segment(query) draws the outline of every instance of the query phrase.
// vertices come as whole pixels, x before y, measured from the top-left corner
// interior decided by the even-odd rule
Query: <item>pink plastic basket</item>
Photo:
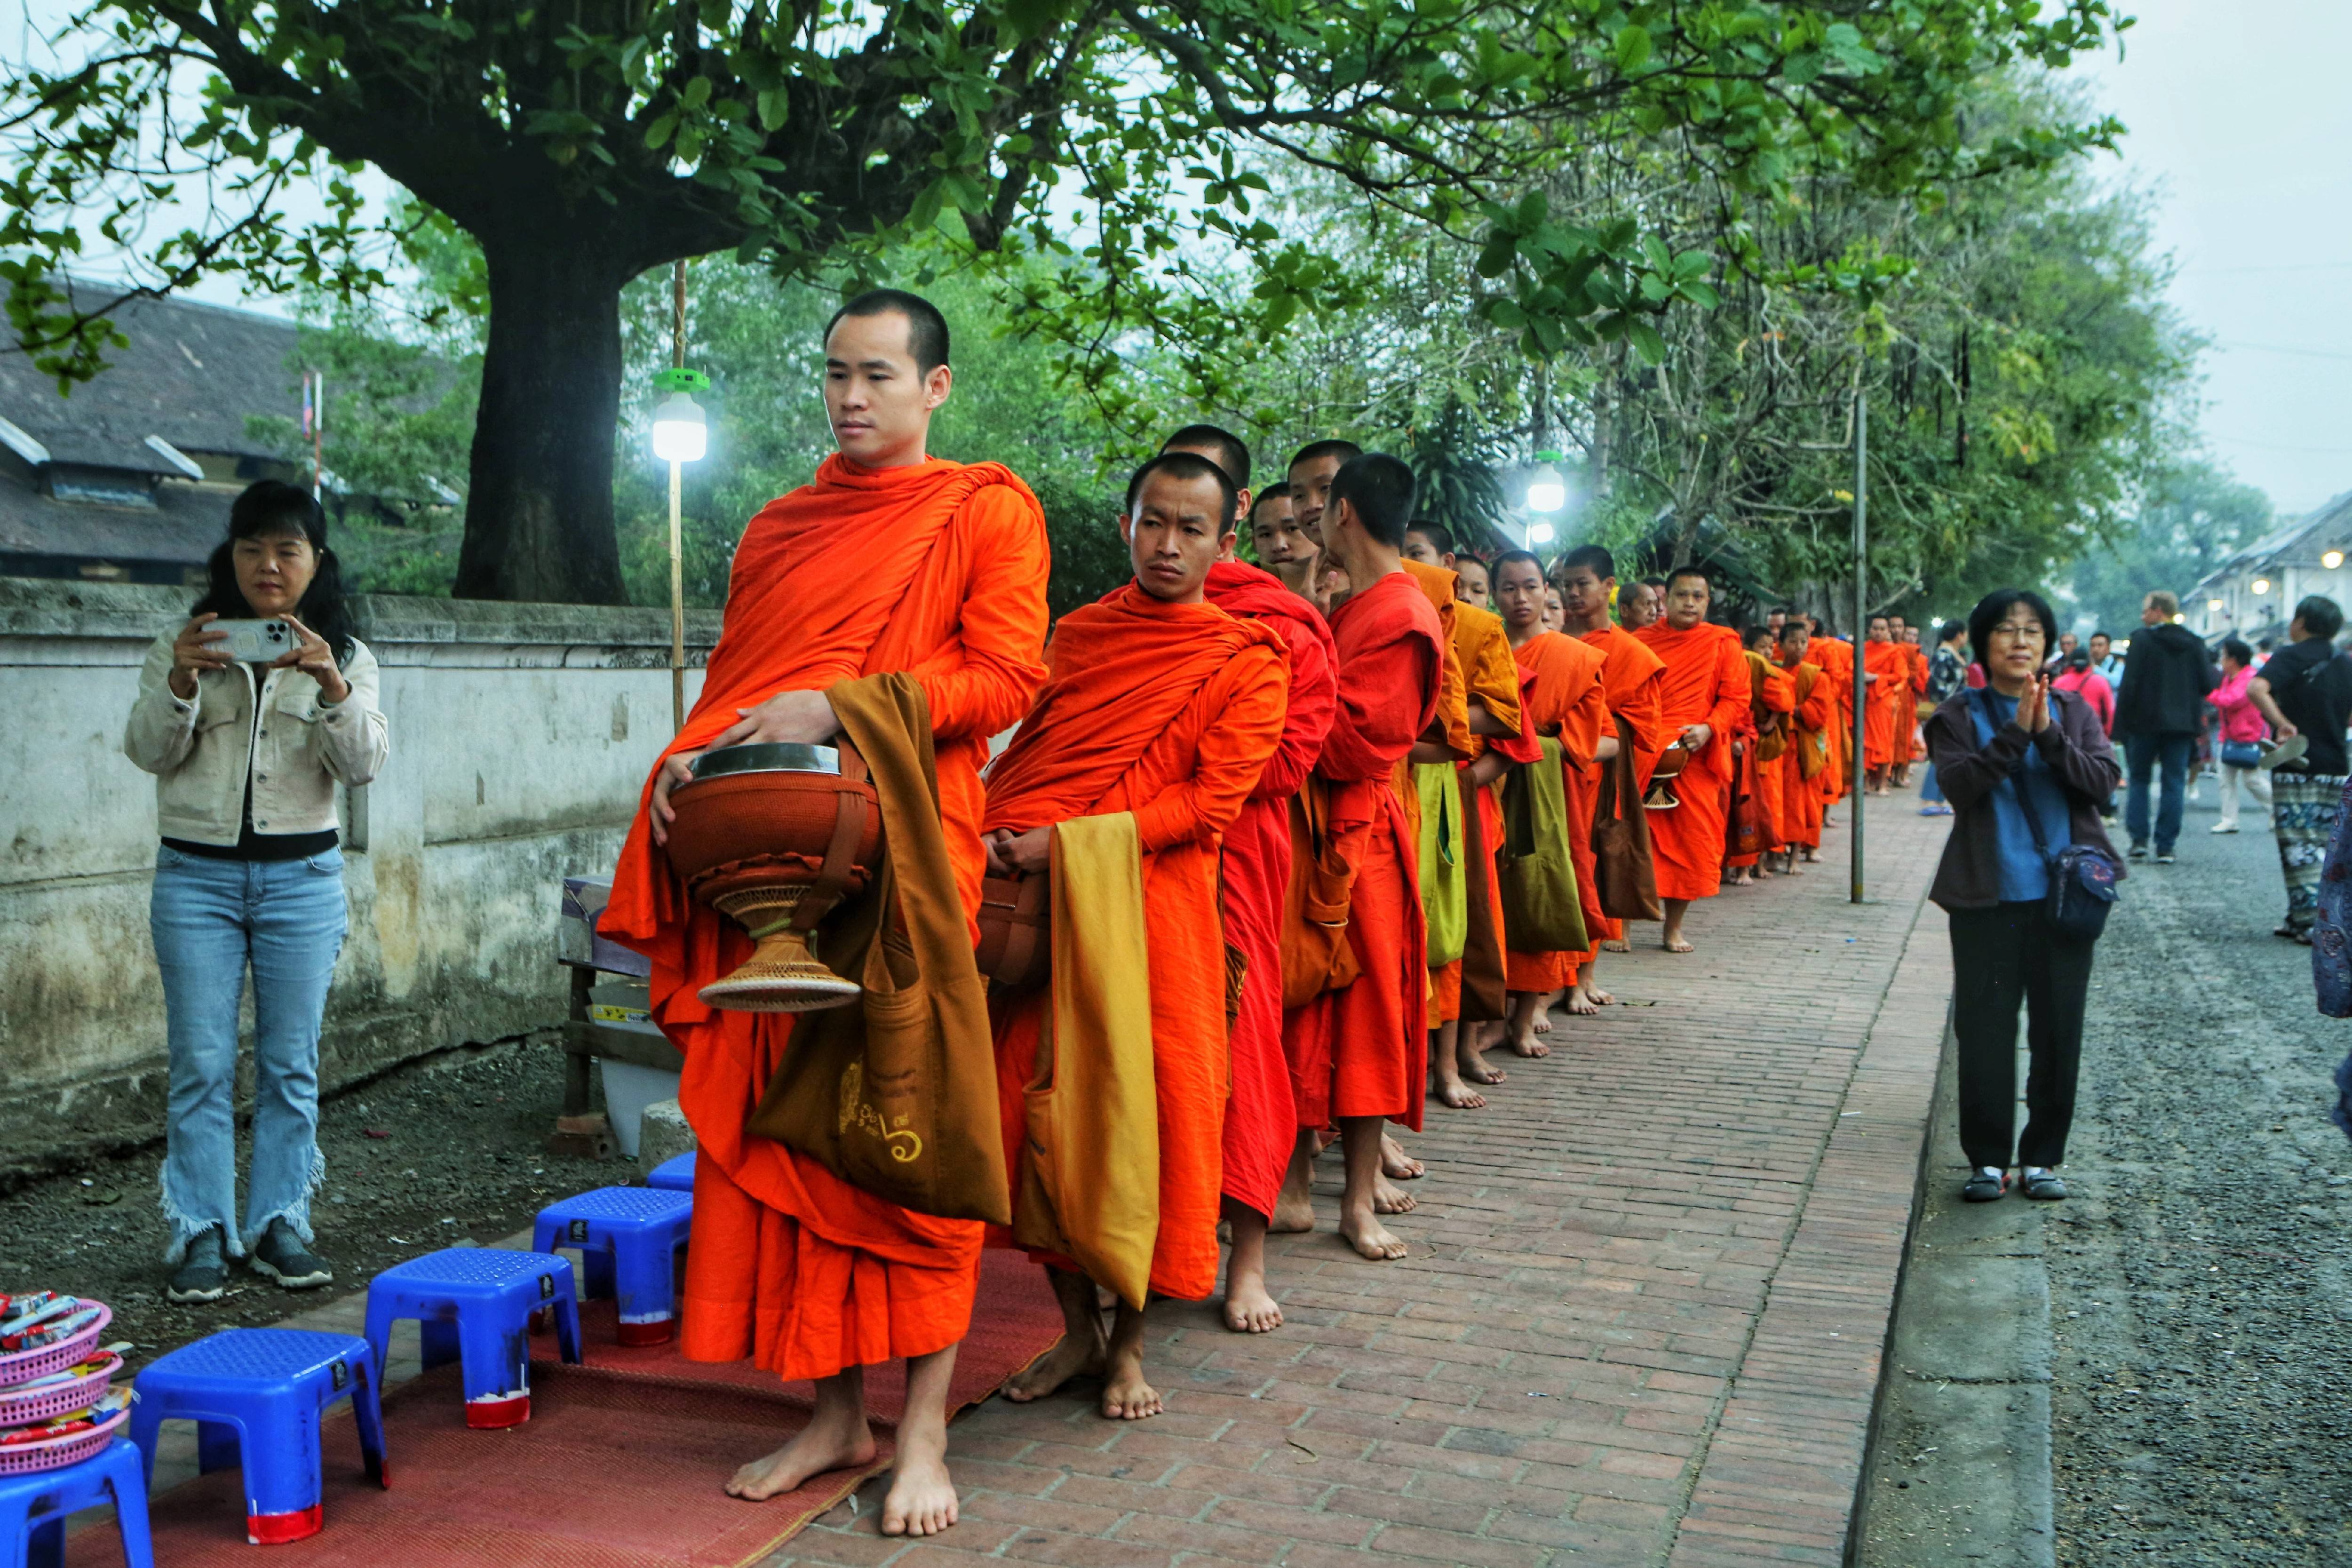
[[[121,1356],[109,1354],[96,1370],[70,1382],[38,1390],[26,1391],[0,1390],[0,1430],[23,1426],[87,1408],[104,1397],[109,1391],[111,1378],[123,1365]]]
[[[37,1349],[0,1354],[0,1394],[17,1384],[66,1369],[88,1358],[89,1351],[97,1345],[111,1320],[111,1309],[101,1302],[89,1302],[98,1307],[100,1314],[93,1323],[63,1342]]]
[[[27,1474],[62,1468],[95,1455],[103,1449],[128,1420],[129,1409],[125,1405],[91,1430],[15,1447],[0,1447],[0,1477]]]

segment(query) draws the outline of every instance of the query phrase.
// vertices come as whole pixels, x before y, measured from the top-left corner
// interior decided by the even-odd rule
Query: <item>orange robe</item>
[[[1832,639],[1816,639],[1810,643],[1807,660],[1822,670],[1831,712],[1826,730],[1828,764],[1815,779],[1825,807],[1844,797],[1852,769],[1852,645]]]
[[[1671,739],[1661,714],[1664,663],[1637,635],[1612,624],[1580,635],[1579,640],[1602,653],[1604,698],[1614,728],[1621,720],[1633,735],[1637,786],[1645,790],[1659,755]],[[1623,940],[1623,921],[1605,916],[1588,930],[1595,943]],[[1596,814],[1600,773],[1597,763],[1585,770]]]
[[[1524,725],[1522,714],[1522,676],[1500,616],[1458,600],[1454,605],[1454,654],[1465,679],[1465,697],[1480,701],[1491,716],[1510,729],[1510,734],[1497,736],[1470,735],[1473,757],[1457,764],[1465,811],[1478,811],[1485,841],[1490,851],[1500,841],[1502,816],[1496,784],[1473,786],[1466,775],[1470,763],[1490,748],[1517,762],[1531,762],[1539,754]],[[1432,1026],[1461,1018],[1462,961],[1458,959],[1432,971]],[[1491,930],[1500,932],[1502,925],[1499,887],[1490,874],[1486,880]]]
[[[990,773],[985,829],[1023,831],[1082,816],[1133,812],[1141,858],[1142,904],[1150,932],[1149,974],[1159,1149],[1159,1223],[1149,1281],[1153,1291],[1192,1300],[1208,1295],[1215,1285],[1223,1125],[1229,1090],[1225,957],[1220,913],[1219,836],[1236,817],[1282,738],[1289,658],[1284,637],[1269,625],[1233,616],[1211,604],[1170,605],[1131,586],[1071,612],[1055,624],[1049,678],[1034,709]],[[1000,1100],[1014,1192],[1026,1138],[1026,1095],[1050,991],[1041,987],[998,1014],[996,1034]]]
[[[1297,1118],[1291,1075],[1284,1047],[1280,934],[1292,853],[1288,822],[1289,805],[1319,754],[1332,721],[1336,698],[1336,656],[1328,626],[1312,606],[1268,573],[1238,562],[1213,565],[1207,585],[1208,600],[1232,615],[1259,620],[1286,639],[1288,662],[1288,698],[1281,741],[1223,837],[1222,908],[1226,941],[1244,956],[1243,992],[1232,1033],[1232,1093],[1226,1106],[1222,1146],[1223,1194],[1269,1216],[1297,1142]]]
[[[1820,667],[1809,661],[1781,668],[1790,679],[1794,706],[1790,713],[1790,743],[1772,767],[1780,773],[1780,811],[1779,832],[1785,847],[1820,847],[1824,801],[1819,775],[1808,780],[1802,773],[1800,739],[1825,732],[1836,717],[1831,700],[1832,683]]]
[[[1765,841],[1759,856],[1733,859],[1732,864],[1753,864],[1762,852],[1777,851],[1788,842],[1780,828],[1786,808],[1783,797],[1781,756],[1765,762],[1760,754],[1762,727],[1769,715],[1777,717],[1785,757],[1790,742],[1790,717],[1795,707],[1794,680],[1761,654],[1744,653],[1750,675],[1752,735],[1748,744],[1759,749],[1752,770],[1752,786],[1759,800]]]
[[[1564,785],[1568,806],[1570,858],[1578,878],[1582,912],[1589,929],[1601,920],[1591,830],[1597,801],[1598,772],[1593,765],[1595,750],[1610,718],[1604,678],[1605,656],[1587,641],[1545,631],[1513,650],[1517,664],[1530,678],[1526,708],[1528,728],[1536,733],[1558,736],[1563,742]],[[1573,985],[1582,959],[1591,951],[1521,951],[1506,947],[1506,978],[1509,991],[1543,993]]]
[[[1666,666],[1660,699],[1664,726],[1669,740],[1691,724],[1707,724],[1712,737],[1672,782],[1679,808],[1650,811],[1648,819],[1659,898],[1688,900],[1711,897],[1718,890],[1725,856],[1727,797],[1732,764],[1730,742],[1747,716],[1750,685],[1738,636],[1727,627],[1704,622],[1680,632],[1663,618],[1635,634]]]
[[[665,752],[700,750],[751,707],[785,689],[820,690],[866,673],[911,671],[924,687],[933,730],[942,821],[967,913],[976,913],[984,860],[979,840],[988,738],[1018,719],[1040,684],[1049,554],[1041,508],[1028,489],[1002,466],[936,460],[882,470],[861,470],[835,454],[821,464],[814,482],[772,502],[751,521],[734,556],[723,631],[693,714]],[[915,1215],[844,1184],[814,1161],[742,1131],[786,1049],[793,1016],[710,1010],[697,990],[744,961],[752,944],[737,925],[688,898],[650,838],[644,800],[625,843],[601,931],[651,958],[650,1009],[684,1058],[679,1100],[698,1136],[696,1200],[684,1297],[682,1352],[698,1361],[745,1359],[792,1380],[944,1349],[964,1337],[976,1283],[981,1224]]]
[[[1337,711],[1316,771],[1332,784],[1329,832],[1354,871],[1348,936],[1360,967],[1360,978],[1346,987],[1326,992],[1286,1016],[1286,1033],[1297,1054],[1300,1126],[1318,1129],[1341,1117],[1387,1117],[1420,1128],[1427,1054],[1425,931],[1414,862],[1416,846],[1393,784],[1398,764],[1436,718],[1446,655],[1436,610],[1411,576],[1396,572],[1351,595],[1330,616],[1339,664]]]
[[[1865,765],[1874,770],[1895,763],[1898,735],[1902,738],[1906,756],[1912,700],[1909,684],[1910,663],[1904,645],[1874,641],[1864,644],[1864,673],[1879,677],[1870,685],[1865,717]],[[1898,713],[1904,719],[1898,730]]]

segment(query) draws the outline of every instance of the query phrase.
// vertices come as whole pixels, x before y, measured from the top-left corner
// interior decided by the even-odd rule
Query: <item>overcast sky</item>
[[[2121,0],[2140,20],[2093,72],[2103,104],[2128,125],[2121,174],[2158,195],[2158,243],[2178,260],[2172,296],[2186,321],[2208,335],[2202,424],[2214,454],[2292,516],[2352,487],[2352,97],[2344,78],[2352,52],[2352,0]]]

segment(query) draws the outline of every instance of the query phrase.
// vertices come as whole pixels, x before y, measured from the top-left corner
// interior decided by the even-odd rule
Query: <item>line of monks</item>
[[[735,1496],[764,1499],[875,1456],[862,1369],[899,1357],[909,1363],[882,1531],[926,1536],[957,1518],[946,1461],[948,1390],[990,1227],[903,1209],[746,1125],[787,1051],[794,1015],[716,1010],[696,994],[742,955],[745,939],[683,894],[662,858],[673,792],[703,750],[749,742],[834,742],[843,729],[826,689],[887,671],[911,677],[926,704],[947,856],[975,936],[984,878],[1052,874],[1057,922],[1053,984],[989,1005],[1009,1184],[1048,1191],[1057,1233],[1021,1243],[1049,1268],[1066,1333],[1002,1392],[1022,1402],[1099,1376],[1103,1415],[1132,1420],[1162,1408],[1143,1368],[1145,1301],[1213,1295],[1226,1232],[1223,1321],[1236,1332],[1271,1331],[1283,1319],[1265,1278],[1267,1232],[1312,1229],[1311,1164],[1335,1141],[1345,1168],[1338,1232],[1367,1261],[1407,1255],[1385,1220],[1414,1207],[1401,1182],[1422,1173],[1387,1129],[1421,1129],[1426,1095],[1466,1110],[1504,1078],[1484,1053],[1544,1056],[1552,999],[1582,1015],[1606,1005],[1600,954],[1626,949],[1627,919],[1662,919],[1664,949],[1687,953],[1686,911],[1719,889],[1812,859],[1847,769],[1853,649],[1828,658],[1801,616],[1738,634],[1708,621],[1710,584],[1696,569],[1619,590],[1610,552],[1587,546],[1546,567],[1523,551],[1478,562],[1414,511],[1414,479],[1399,459],[1318,440],[1254,497],[1247,448],[1221,429],[1188,427],[1133,476],[1121,521],[1134,580],[1047,627],[1045,521],[1034,495],[1005,468],[929,457],[929,422],[951,390],[947,323],[918,296],[881,289],[852,300],[826,329],[824,399],[838,447],[809,484],[767,505],[745,530],[700,700],[648,784],[602,926],[652,958],[652,1010],[685,1058],[680,1096],[699,1147],[683,1316],[684,1352],[816,1381],[810,1425],[726,1483]],[[1871,624],[1869,765],[1889,767],[1915,672],[1878,622]],[[1033,1169],[1074,1113],[1096,1130],[1080,1171]],[[1237,558],[1244,529],[1261,565]]]

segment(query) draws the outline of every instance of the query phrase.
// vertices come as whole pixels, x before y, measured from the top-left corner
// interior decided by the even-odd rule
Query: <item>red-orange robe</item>
[[[1533,762],[1539,753],[1522,720],[1522,677],[1499,616],[1457,600],[1454,605],[1454,654],[1464,673],[1466,698],[1480,700],[1491,716],[1508,728],[1511,733],[1491,737],[1471,733],[1472,757],[1456,764],[1465,809],[1479,812],[1485,844],[1491,849],[1499,842],[1503,818],[1496,784],[1474,786],[1466,775],[1471,763],[1491,748],[1514,762]],[[1432,970],[1432,1026],[1461,1018],[1462,959]],[[1486,879],[1490,927],[1498,933],[1503,927],[1499,887],[1490,874]]]
[[[1311,605],[1265,571],[1237,562],[1213,566],[1207,586],[1208,600],[1232,615],[1259,620],[1285,638],[1288,659],[1288,698],[1281,741],[1223,837],[1222,904],[1226,940],[1244,955],[1243,994],[1232,1033],[1233,1091],[1226,1106],[1223,1142],[1223,1194],[1269,1216],[1297,1142],[1297,1116],[1289,1066],[1284,1047],[1280,938],[1286,892],[1292,869],[1288,806],[1321,751],[1335,711],[1336,655],[1328,626]]]
[[[1811,640],[1806,658],[1822,670],[1831,711],[1826,731],[1829,763],[1816,778],[1825,807],[1843,798],[1848,786],[1852,766],[1853,700],[1853,650],[1850,644],[1834,639],[1822,638]]]
[[[1578,879],[1583,915],[1589,929],[1602,919],[1597,894],[1596,869],[1591,834],[1598,784],[1593,754],[1610,720],[1604,675],[1606,656],[1584,640],[1546,631],[1514,648],[1515,659],[1529,678],[1525,715],[1531,732],[1557,736],[1563,742],[1563,783],[1567,798],[1570,857]],[[1589,949],[1570,951],[1522,951],[1506,946],[1507,988],[1517,992],[1544,993],[1572,985]]]
[[[1170,605],[1131,585],[1055,623],[1049,678],[1033,710],[990,773],[985,829],[1023,831],[1078,817],[1133,812],[1141,855],[1160,1155],[1159,1226],[1149,1281],[1153,1291],[1193,1300],[1209,1294],[1215,1282],[1223,1125],[1229,1090],[1224,956],[1219,898],[1219,834],[1235,819],[1282,737],[1288,662],[1285,638],[1270,625],[1230,616],[1212,604]],[[1041,987],[997,1016],[996,1037],[1000,1100],[1014,1191],[1020,1189],[1019,1153],[1026,1145],[1026,1093],[1050,992]]]
[[[1445,655],[1437,612],[1410,575],[1394,572],[1353,593],[1330,616],[1339,661],[1338,710],[1316,771],[1331,784],[1330,828],[1334,841],[1355,869],[1348,935],[1360,967],[1360,977],[1346,987],[1324,993],[1286,1016],[1286,1035],[1296,1046],[1302,1128],[1320,1128],[1341,1117],[1387,1117],[1420,1128],[1427,1055],[1425,928],[1414,865],[1417,847],[1392,784],[1397,765],[1436,717]]]
[[[1779,772],[1780,782],[1780,837],[1786,847],[1820,847],[1824,801],[1819,775],[1808,780],[1802,773],[1800,740],[1805,736],[1823,733],[1836,718],[1831,700],[1832,682],[1821,668],[1809,660],[1781,668],[1790,679],[1795,704],[1790,717],[1790,743],[1780,758],[1770,766]]]
[[[1752,785],[1761,808],[1760,818],[1766,839],[1757,857],[1735,858],[1731,864],[1753,864],[1762,852],[1776,852],[1788,842],[1780,827],[1786,810],[1783,795],[1783,772],[1780,756],[1767,762],[1760,757],[1761,729],[1768,714],[1780,716],[1779,730],[1785,753],[1790,744],[1790,718],[1795,707],[1794,680],[1762,655],[1751,652],[1743,655],[1750,668],[1750,748],[1759,748],[1752,771]]]
[[[1666,666],[1660,699],[1664,730],[1669,741],[1693,723],[1708,725],[1711,739],[1672,781],[1679,808],[1648,813],[1657,891],[1661,899],[1689,900],[1710,897],[1718,890],[1725,857],[1727,798],[1732,763],[1730,742],[1747,716],[1750,686],[1738,636],[1727,627],[1705,622],[1678,632],[1664,617],[1636,634]]]
[[[750,708],[785,689],[820,690],[866,673],[911,671],[925,688],[934,735],[942,821],[967,913],[976,913],[984,858],[979,844],[988,739],[1018,719],[1040,684],[1049,554],[1041,507],[1027,488],[1002,466],[935,460],[881,470],[860,469],[835,454],[820,466],[814,482],[772,502],[751,521],[734,556],[724,626],[693,714],[664,752],[701,750]],[[816,1163],[742,1131],[786,1049],[793,1016],[710,1010],[696,993],[747,958],[752,943],[735,923],[688,899],[647,832],[650,780],[619,860],[601,931],[651,957],[650,1009],[684,1058],[679,1100],[698,1135],[696,1198],[684,1298],[682,1352],[693,1360],[745,1359],[794,1381],[945,1348],[961,1340],[969,1321],[982,1236],[980,1223],[918,1215],[845,1184]]]
[[[1633,738],[1637,788],[1646,789],[1659,755],[1673,738],[1665,729],[1662,714],[1664,663],[1636,634],[1612,624],[1580,635],[1580,640],[1602,653],[1604,698],[1613,722],[1622,720]],[[1602,941],[1623,941],[1623,921],[1605,916],[1588,931],[1597,944]],[[1585,770],[1596,813],[1600,773],[1597,763]]]
[[[1895,762],[1898,733],[1906,747],[1913,700],[1909,687],[1910,662],[1904,646],[1891,642],[1867,641],[1864,646],[1865,673],[1880,678],[1869,687],[1865,716],[1865,766],[1875,770]],[[1898,731],[1898,713],[1903,721]]]

